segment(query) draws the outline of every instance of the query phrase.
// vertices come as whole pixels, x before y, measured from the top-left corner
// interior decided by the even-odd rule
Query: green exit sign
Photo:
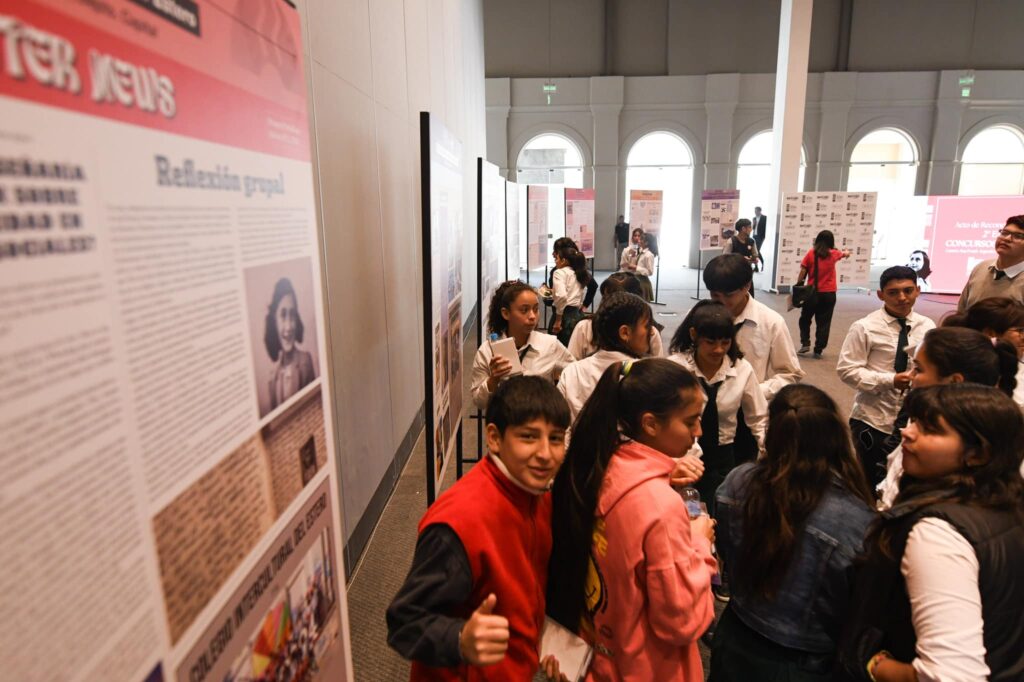
[[[542,86],[543,93],[553,93],[557,92],[557,86],[553,84],[546,84]]]
[[[974,75],[968,75],[959,77],[958,82],[961,87],[973,85],[975,79]]]

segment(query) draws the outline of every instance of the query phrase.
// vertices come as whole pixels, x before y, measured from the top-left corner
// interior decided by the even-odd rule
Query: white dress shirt
[[[585,286],[580,284],[574,271],[568,267],[562,267],[555,270],[552,279],[553,305],[557,315],[562,315],[566,307],[573,306],[581,309],[586,290]]]
[[[554,382],[556,371],[574,362],[574,358],[555,336],[534,330],[529,336],[526,345],[519,349],[521,360],[525,375],[543,376]],[[490,395],[487,383],[490,376],[489,365],[493,355],[489,340],[485,342],[479,347],[474,360],[471,378],[471,392],[476,408],[485,411]]]
[[[854,322],[849,331],[842,347],[837,365],[837,372],[842,381],[857,391],[850,417],[885,433],[891,433],[900,407],[901,393],[893,385],[896,348],[900,333],[900,325],[898,319],[887,313],[883,307]],[[912,311],[906,319],[910,327],[908,347],[914,347],[921,343],[926,332],[936,327],[935,323],[929,318]]]
[[[638,275],[652,276],[654,270],[655,255],[649,249],[645,248],[641,250],[634,245],[623,251],[620,261],[620,270],[633,271]]]
[[[585,403],[590,396],[607,367],[618,361],[633,361],[637,359],[620,351],[598,350],[595,354],[566,366],[562,373],[557,386],[569,404],[571,415],[571,421],[575,421]]]
[[[912,623],[916,637],[916,656],[912,663],[920,682],[971,682],[988,679],[990,671],[985,661],[984,626],[981,596],[979,588],[979,562],[971,544],[944,519],[924,518],[916,523],[909,534],[901,565],[911,606]]]
[[[738,359],[733,366],[727,356],[718,371],[711,378],[707,377],[699,370],[692,352],[670,354],[669,359],[676,362],[710,385],[721,382],[718,391],[716,400],[719,422],[719,444],[726,445],[733,443],[735,439],[738,411],[742,407],[745,421],[756,440],[760,451],[763,455],[768,406],[750,364],[743,358]]]
[[[786,385],[799,382],[804,375],[799,363],[786,323],[781,315],[749,296],[747,305],[734,322],[742,325],[737,332],[737,340],[746,360],[750,363],[766,401],[770,402],[777,392]]]
[[[594,339],[592,319],[584,319],[577,324],[570,338],[568,350],[577,360],[582,360],[598,351]],[[652,327],[652,334],[650,342],[651,350],[650,357],[664,357],[665,352],[661,335],[657,328]]]

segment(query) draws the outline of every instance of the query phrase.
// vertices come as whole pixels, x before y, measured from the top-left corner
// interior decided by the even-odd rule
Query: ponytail
[[[591,275],[586,266],[586,258],[575,247],[564,247],[558,250],[559,257],[565,260],[569,263],[569,267],[573,270],[577,280],[581,286],[586,286],[591,279]]]
[[[533,287],[519,280],[510,280],[503,283],[496,288],[489,303],[487,328],[489,333],[493,333],[501,335],[508,333],[508,322],[501,313],[502,309],[511,308],[518,296],[525,291],[536,293]]]
[[[691,373],[673,361],[657,358],[623,363],[615,362],[607,368],[575,421],[566,458],[555,479],[552,492],[552,519],[553,547],[549,567],[547,602],[549,615],[575,633],[579,630],[580,618],[587,612],[586,584],[597,501],[610,460],[621,444],[639,432],[642,415],[649,413],[661,419],[699,397],[697,381]]]
[[[993,339],[993,345],[998,357],[999,367],[999,380],[995,386],[1012,398],[1017,385],[1016,377],[1020,362],[1016,348],[1006,340]]]

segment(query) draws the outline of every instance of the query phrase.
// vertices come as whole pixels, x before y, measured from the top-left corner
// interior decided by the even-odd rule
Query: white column
[[[706,77],[705,89],[706,131],[706,147],[702,189],[729,189],[735,187],[735,178],[732,161],[733,121],[739,98],[740,74],[711,74]],[[690,235],[690,267],[698,267],[700,255],[699,246],[699,223],[700,191],[694,194],[693,201],[697,217]],[[719,252],[709,252],[704,255],[705,262]]]
[[[797,192],[806,97],[807,76],[813,0],[782,0],[773,121],[773,154],[769,202],[767,207],[768,223],[765,243],[772,245],[766,256],[770,276],[771,288],[775,287],[777,275],[776,258],[778,236],[779,208],[783,192]]]
[[[821,108],[821,120],[819,140],[819,155],[817,177],[813,187],[817,190],[844,190],[845,151],[849,113],[855,98],[857,74],[849,72],[835,72],[824,74]]]
[[[508,158],[508,121],[510,110],[510,78],[488,79],[485,82],[487,160],[499,167],[502,176],[508,178],[508,170],[515,161]]]
[[[593,122],[593,186],[595,190],[595,268],[600,269],[617,269],[613,244],[614,226],[620,213],[624,213],[619,188],[620,161],[619,156],[619,120],[624,100],[624,76],[609,77],[594,77],[590,79],[590,105]]]
[[[927,195],[953,195],[957,194],[960,162],[956,160],[964,115],[968,100],[961,97],[959,82],[959,78],[967,73],[963,71],[941,71],[936,106],[931,150],[922,150],[924,169],[927,173],[927,180],[922,189]],[[924,174],[919,172],[919,187],[921,187],[920,177]]]

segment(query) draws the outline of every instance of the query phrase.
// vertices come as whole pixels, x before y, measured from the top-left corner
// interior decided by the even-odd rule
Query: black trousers
[[[705,468],[703,476],[694,485],[700,494],[701,500],[706,504],[709,514],[714,516],[716,507],[715,500],[715,493],[728,474],[736,465],[732,443],[709,448],[703,452],[703,461]]]
[[[828,343],[832,318],[836,300],[836,292],[816,292],[814,299],[803,306],[799,320],[799,327],[802,346],[810,346],[810,337],[811,321],[813,316],[816,325],[815,334],[814,351],[818,353],[822,352]]]
[[[876,487],[884,479],[886,474],[887,456],[889,452],[886,442],[888,434],[877,429],[862,421],[850,418],[849,423],[854,445],[865,474],[872,488]]]

